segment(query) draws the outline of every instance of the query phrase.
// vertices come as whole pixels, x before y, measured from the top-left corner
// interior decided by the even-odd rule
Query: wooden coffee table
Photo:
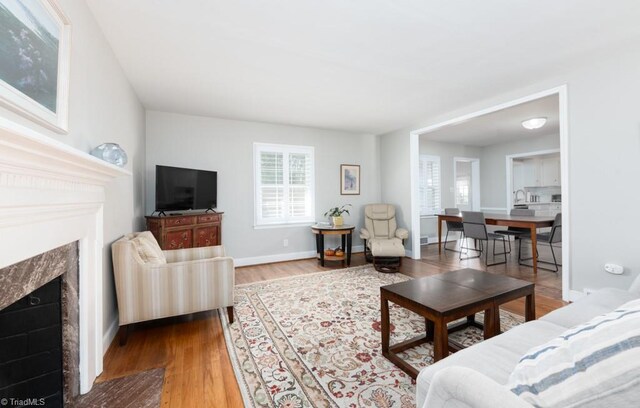
[[[506,276],[498,275],[472,269],[454,271],[381,287],[381,314],[382,354],[414,379],[418,376],[418,370],[400,358],[397,353],[433,340],[435,361],[445,358],[451,350],[456,352],[464,347],[448,339],[448,334],[472,326],[483,329],[485,340],[500,333],[499,305],[526,296],[525,321],[535,320],[535,309],[534,284]],[[424,317],[426,324],[426,333],[421,336],[390,346],[390,334],[389,301],[407,309]],[[475,313],[485,311],[483,324],[475,320]],[[447,323],[466,317],[465,321],[451,326]]]

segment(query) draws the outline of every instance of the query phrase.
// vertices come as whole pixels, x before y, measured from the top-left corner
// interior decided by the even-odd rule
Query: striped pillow
[[[524,355],[512,373],[507,385],[511,391],[531,404],[538,407],[593,407],[598,406],[621,407],[637,406],[640,396],[640,299],[624,304],[616,310],[597,317],[588,322],[569,329],[558,337],[543,345],[534,348]]]

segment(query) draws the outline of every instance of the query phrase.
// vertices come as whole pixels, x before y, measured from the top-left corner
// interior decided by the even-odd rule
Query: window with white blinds
[[[254,143],[255,178],[255,225],[271,225],[310,222],[315,221],[314,198],[314,147]]]
[[[420,209],[421,215],[433,215],[441,212],[441,185],[440,156],[421,155],[419,162],[419,177],[420,199]]]

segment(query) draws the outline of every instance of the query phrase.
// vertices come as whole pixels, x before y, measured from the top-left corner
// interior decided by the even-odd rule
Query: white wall
[[[316,220],[327,220],[322,216],[329,208],[349,203],[354,206],[351,215],[345,215],[345,223],[361,226],[363,222],[363,205],[380,201],[378,154],[378,144],[376,136],[309,128],[238,121],[147,111],[147,160],[146,171],[147,179],[146,208],[148,214],[154,210],[155,198],[155,165],[166,165],[213,170],[218,171],[218,211],[224,211],[222,231],[222,241],[229,254],[244,263],[259,261],[251,258],[262,257],[267,260],[284,254],[288,257],[308,257],[315,249],[315,240],[308,226],[277,228],[254,229],[253,143],[257,142],[315,146]],[[341,163],[361,165],[361,196],[340,196],[340,170]],[[283,239],[289,239],[289,247],[283,247]],[[362,244],[357,235],[353,245]]]
[[[640,102],[640,44],[636,41],[609,48],[605,54],[594,55],[580,67],[569,71],[558,70],[554,77],[537,77],[534,72],[528,85],[483,101],[479,101],[462,108],[381,136],[381,149],[393,145],[399,146],[393,159],[399,170],[382,178],[383,198],[387,191],[392,191],[396,201],[405,205],[404,212],[410,211],[409,154],[409,131],[438,123],[564,84],[568,85],[569,149],[569,170],[570,208],[568,216],[571,221],[569,252],[572,264],[571,289],[580,291],[584,288],[595,288],[607,286],[626,288],[640,271],[640,260],[636,255],[639,240],[636,233],[640,226],[640,219],[628,216],[636,212],[640,197],[637,180],[640,173],[640,118],[637,108]],[[626,267],[622,276],[614,276],[602,271],[605,262],[616,262]],[[393,168],[395,164],[390,163],[385,167]],[[599,194],[593,194],[595,185]],[[616,236],[615,240],[604,237]]]
[[[506,210],[507,203],[506,156],[508,155],[547,150],[560,148],[560,141],[559,134],[552,134],[544,136],[528,138],[512,142],[493,145],[482,148],[480,165],[481,169],[480,173],[481,183],[481,207],[486,208],[501,208]]]
[[[72,25],[69,113],[69,133],[65,135],[57,134],[1,107],[0,115],[27,126],[87,153],[94,147],[105,142],[117,142],[128,152],[129,164],[125,167],[133,172],[133,177],[121,177],[107,188],[104,212],[104,267],[103,272],[104,302],[103,317],[105,333],[117,318],[117,313],[111,264],[110,243],[124,234],[142,228],[144,205],[144,147],[145,133],[144,110],[124,75],[110,47],[84,1],[78,0],[59,0],[61,7],[70,20]]]

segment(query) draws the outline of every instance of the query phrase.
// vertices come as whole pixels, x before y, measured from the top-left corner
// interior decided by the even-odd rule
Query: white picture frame
[[[6,32],[0,32],[0,40],[12,45],[11,55],[0,55],[3,64],[0,68],[0,105],[13,111],[58,133],[68,133],[69,88],[71,28],[70,21],[63,12],[56,0],[0,0],[0,22],[0,26],[8,27]],[[25,84],[36,83],[29,89]],[[51,62],[52,54],[57,58]],[[55,75],[55,86],[51,77]],[[43,54],[50,58],[41,57]]]

